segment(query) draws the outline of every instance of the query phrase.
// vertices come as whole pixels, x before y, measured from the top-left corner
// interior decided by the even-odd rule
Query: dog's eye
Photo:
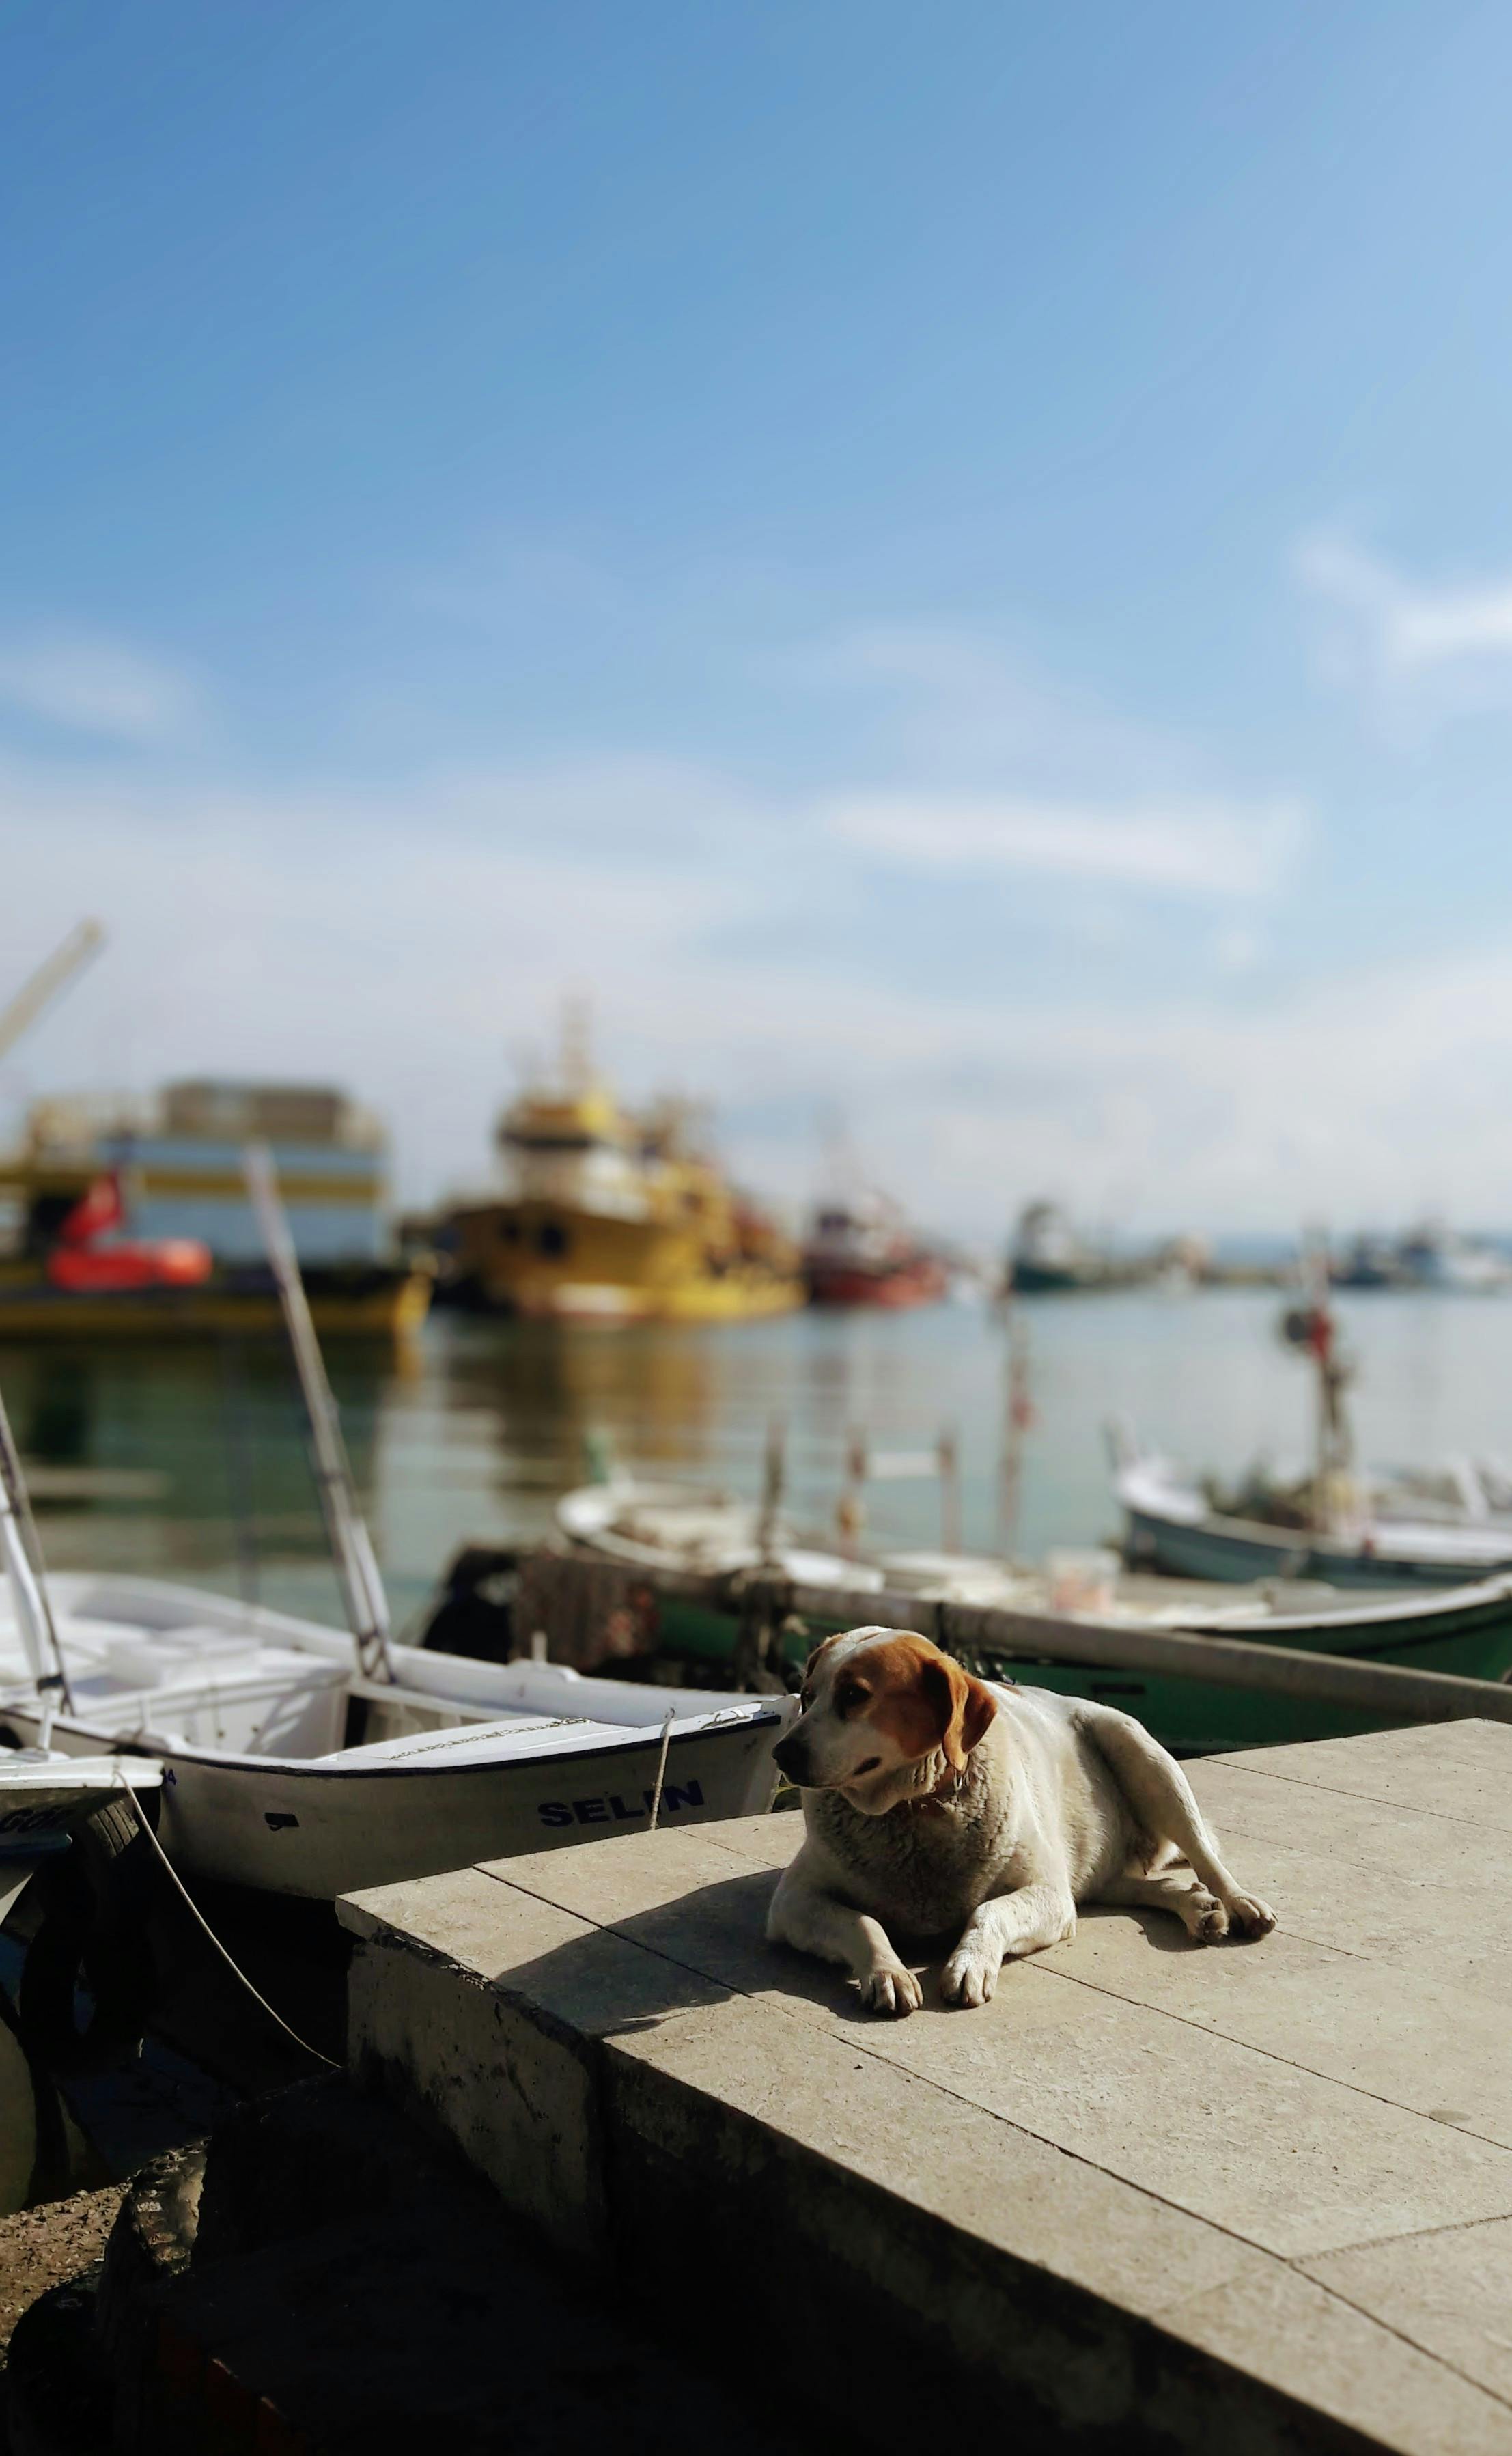
[[[837,1689],[835,1701],[837,1709],[842,1714],[855,1710],[866,1701],[868,1691],[859,1684],[848,1681]]]
[[[802,1708],[806,1711],[811,1708],[813,1701],[813,1692],[811,1688],[805,1688],[800,1693],[800,1704]]]

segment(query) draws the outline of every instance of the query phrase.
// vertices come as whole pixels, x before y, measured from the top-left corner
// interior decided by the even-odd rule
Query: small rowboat
[[[545,1662],[492,1665],[394,1645],[391,1682],[358,1672],[350,1641],[335,1630],[173,1584],[69,1572],[49,1581],[49,1596],[73,1705],[51,1715],[52,1747],[80,1759],[118,1750],[134,1786],[135,1752],[163,1766],[159,1838],[182,1873],[313,1898],[611,1833],[758,1813],[771,1805],[778,1776],[769,1752],[791,1710],[789,1703],[592,1679]],[[52,1707],[39,1696],[12,1600],[0,1602],[0,1743],[24,1748],[38,1736]]]
[[[1161,1458],[1131,1458],[1117,1467],[1114,1486],[1125,1519],[1124,1549],[1131,1565],[1175,1576],[1231,1582],[1275,1577],[1317,1579],[1337,1586],[1404,1589],[1462,1585],[1512,1569],[1512,1525],[1490,1519],[1478,1523],[1374,1514],[1350,1533],[1329,1533],[1227,1516],[1216,1511],[1196,1484]]]
[[[559,1500],[555,1513],[559,1531],[573,1550],[633,1571],[676,1568],[729,1579],[765,1562],[795,1585],[880,1591],[884,1582],[880,1568],[797,1542],[780,1518],[763,1527],[763,1509],[715,1489],[625,1476],[570,1490]],[[731,1609],[669,1595],[659,1604],[661,1650],[692,1662],[729,1666],[734,1653],[738,1623]]]
[[[778,1520],[764,1542],[760,1509],[717,1490],[624,1476],[569,1491],[557,1502],[557,1525],[568,1542],[627,1567],[666,1566],[673,1559],[681,1566],[728,1574],[765,1559],[776,1562],[796,1584],[833,1585],[850,1589],[882,1584],[880,1573],[836,1553],[800,1545]]]

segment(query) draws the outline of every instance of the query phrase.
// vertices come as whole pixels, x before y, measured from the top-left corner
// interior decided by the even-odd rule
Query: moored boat
[[[73,1703],[66,1709],[39,1694],[13,1598],[0,1605],[0,1744],[29,1748],[51,1723],[52,1747],[71,1756],[141,1756],[163,1765],[160,1839],[183,1873],[296,1895],[329,1898],[350,1890],[627,1830],[755,1813],[769,1806],[778,1779],[769,1753],[787,1710],[783,1702],[582,1678],[564,1667],[528,1661],[500,1666],[393,1646],[391,1682],[365,1678],[356,1668],[351,1641],[334,1629],[170,1583],[70,1572],[49,1580],[49,1599]]]
[[[1368,1514],[1332,1532],[1304,1523],[1278,1524],[1216,1509],[1204,1489],[1164,1458],[1136,1458],[1117,1468],[1114,1485],[1125,1520],[1124,1551],[1131,1565],[1179,1577],[1236,1582],[1274,1577],[1322,1579],[1334,1586],[1404,1589],[1459,1586],[1512,1569],[1512,1525],[1440,1522],[1402,1515]]]
[[[919,1240],[897,1207],[880,1195],[870,1194],[848,1200],[825,1202],[816,1211],[804,1245],[803,1265],[809,1300],[816,1304],[840,1307],[864,1306],[901,1309],[937,1302],[950,1293],[950,1277],[944,1262]]]
[[[670,1100],[638,1115],[623,1110],[593,1074],[581,1035],[569,1034],[554,1078],[527,1088],[501,1120],[497,1138],[508,1179],[502,1196],[458,1205],[445,1229],[454,1269],[449,1291],[459,1302],[539,1320],[593,1322],[738,1320],[789,1311],[803,1300],[795,1248],[760,1206],[735,1190],[695,1136],[687,1109]]]
[[[769,1565],[795,1586],[837,1593],[835,1615],[810,1605],[783,1641],[790,1674],[820,1637],[850,1624],[855,1594],[885,1593],[888,1615],[942,1614],[947,1644],[951,1606],[979,1607],[1011,1614],[1016,1638],[982,1659],[993,1675],[1119,1703],[1168,1745],[1189,1754],[1339,1735],[1380,1727],[1385,1718],[1317,1700],[1208,1683],[1174,1670],[1146,1671],[1093,1665],[1063,1652],[1068,1609],[1081,1629],[1173,1631],[1499,1682],[1512,1670],[1512,1578],[1464,1579],[1449,1589],[1422,1593],[1408,1580],[1365,1600],[1303,1573],[1258,1575],[1241,1587],[1219,1578],[1172,1578],[1111,1569],[1109,1589],[1095,1601],[1067,1602],[1054,1568],[1028,1570],[995,1558],[914,1550],[877,1552],[862,1565],[785,1545],[779,1528]],[[631,1484],[589,1487],[559,1504],[559,1525],[586,1557],[613,1558],[646,1574],[705,1572],[705,1591],[654,1592],[644,1642],[648,1650],[713,1669],[732,1663],[741,1629],[741,1580],[760,1560],[756,1510],[689,1487]]]
[[[1154,1263],[1124,1259],[1082,1243],[1059,1205],[1043,1199],[1027,1204],[1019,1216],[1009,1256],[1006,1278],[1009,1293],[1040,1295],[1099,1292],[1130,1286],[1154,1275]]]
[[[0,1338],[11,1340],[190,1339],[239,1331],[260,1335],[279,1327],[279,1306],[242,1181],[241,1150],[250,1138],[272,1141],[315,1319],[321,1331],[338,1337],[404,1337],[424,1320],[432,1285],[429,1269],[397,1253],[386,1218],[386,1146],[378,1123],[337,1091],[322,1086],[193,1081],[171,1084],[152,1102],[52,1098],[33,1105],[20,1150],[0,1160],[0,1195],[9,1197],[18,1220],[10,1251],[0,1256]]]

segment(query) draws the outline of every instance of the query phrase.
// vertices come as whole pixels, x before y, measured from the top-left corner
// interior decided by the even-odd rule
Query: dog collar
[[[944,1773],[930,1791],[905,1800],[898,1804],[920,1814],[944,1815],[958,1800],[966,1785],[966,1770],[957,1771],[948,1765]]]

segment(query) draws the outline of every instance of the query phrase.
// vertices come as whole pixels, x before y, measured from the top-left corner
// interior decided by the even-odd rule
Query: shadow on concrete
[[[696,1889],[668,1902],[633,1914],[509,1972],[507,1983],[605,2038],[649,2030],[674,2015],[716,2004],[732,1993],[759,1998],[802,2016],[872,2029],[881,2016],[861,2007],[855,1984],[840,1967],[766,1941],[765,1921],[779,1873],[763,1867]],[[923,1981],[926,2000],[914,2019],[932,2014],[961,2018],[969,2009],[943,2003],[938,1992],[938,1970],[957,1942],[958,1931],[924,1937],[895,1929],[892,1937],[901,1956]],[[1194,1946],[1176,1917],[1159,1911],[1089,1904],[1080,1918],[1134,1921],[1155,1951],[1179,1953],[1217,1949]],[[641,1956],[623,1952],[626,1943],[643,1949]]]

